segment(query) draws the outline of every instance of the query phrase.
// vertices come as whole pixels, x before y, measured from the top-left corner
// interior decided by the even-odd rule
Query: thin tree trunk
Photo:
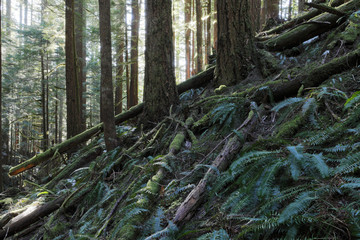
[[[28,0],[24,0],[24,6],[25,10],[24,15],[24,25],[27,26],[28,22]]]
[[[46,82],[45,75],[44,56],[44,50],[39,50],[41,51],[40,56],[41,54],[41,90],[42,88],[41,96],[42,116],[42,131],[43,135],[42,140],[42,148],[44,151],[47,150],[48,146],[48,138],[46,115],[47,117],[46,108]]]
[[[75,3],[75,38],[76,58],[77,74],[79,89],[78,96],[79,94],[79,100],[81,104],[80,109],[81,124],[80,125],[80,133],[86,129],[86,98],[84,97],[86,82],[86,71],[85,73],[86,61],[85,33],[86,21],[84,7],[84,0],[76,0]]]
[[[289,0],[288,13],[288,19],[286,20],[291,20],[292,16],[292,0]]]
[[[214,0],[214,17],[213,36],[214,34],[213,39],[213,47],[216,53],[217,51],[218,35],[218,30],[217,13],[217,0]]]
[[[59,125],[59,107],[58,90],[59,89],[55,88],[55,101],[54,114],[55,130],[54,129],[55,135],[54,133],[55,137],[54,140],[55,144],[58,144],[59,142],[58,132],[59,130],[58,123]]]
[[[2,167],[4,163],[3,156],[3,137],[2,139],[3,134],[2,127],[2,42],[1,44],[2,36],[2,9],[1,7],[2,1],[0,0],[0,154],[0,191],[1,193],[4,189],[3,178],[3,169]]]
[[[130,67],[129,59],[128,42],[128,31],[127,27],[128,25],[126,20],[125,18],[126,23],[125,40],[125,57],[126,65],[125,69],[126,79],[126,88],[127,108],[125,109],[129,109],[130,103],[130,71],[129,67]]]
[[[123,106],[123,91],[124,69],[124,61],[125,41],[125,37],[127,26],[125,25],[126,9],[126,4],[123,0],[119,6],[119,29],[117,29],[118,34],[117,39],[117,54],[116,52],[117,59],[116,80],[115,101],[115,113],[116,115],[122,112]]]
[[[209,57],[211,54],[211,23],[212,19],[211,15],[212,11],[211,12],[212,1],[210,0],[208,0],[207,5],[207,13],[206,30],[206,37],[205,52],[206,54],[205,61],[207,65],[209,62]]]
[[[196,68],[196,72],[198,73],[202,71],[203,52],[202,47],[203,42],[202,37],[202,7],[201,2],[200,0],[196,0],[196,37],[197,49]]]
[[[130,103],[128,107],[129,110],[129,108],[138,104],[138,49],[139,31],[140,13],[139,8],[140,8],[139,4],[139,0],[132,0],[132,13],[131,36],[131,71],[130,76],[131,74],[130,87]]]
[[[189,79],[191,75],[191,50],[190,46],[191,32],[190,26],[191,18],[191,0],[186,0],[185,3],[185,28],[186,26],[185,35],[185,43],[186,61],[186,79]]]
[[[115,124],[114,111],[113,91],[112,74],[112,66],[111,43],[111,38],[110,15],[110,0],[99,0],[99,16],[100,20],[99,27],[100,25],[101,65],[101,106],[100,106],[102,110],[101,121],[104,122],[104,138],[107,151],[113,150],[117,145]]]

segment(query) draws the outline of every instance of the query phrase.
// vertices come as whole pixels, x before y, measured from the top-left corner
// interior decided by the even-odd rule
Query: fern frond
[[[296,103],[302,102],[306,99],[298,97],[297,97],[293,98],[289,98],[275,105],[271,110],[277,113],[278,112],[283,108]]]
[[[146,240],[150,240],[157,239],[162,238],[160,239],[165,239],[165,238],[173,236],[178,230],[177,226],[170,221],[169,220],[168,225],[166,228],[159,231],[144,239]],[[174,238],[169,238],[172,239]]]
[[[326,148],[322,149],[326,152],[332,153],[336,153],[345,152],[351,149],[353,147],[347,144],[346,145],[338,144],[336,146],[328,148]]]
[[[279,223],[283,223],[287,221],[308,208],[311,203],[319,197],[312,191],[307,191],[309,192],[304,192],[299,195],[296,199],[296,200],[289,204],[282,212],[279,217]]]
[[[322,154],[313,154],[308,158],[313,164],[314,162],[314,168],[315,168],[319,171],[323,178],[328,177],[329,175],[329,168],[326,163],[325,164],[324,158]]]
[[[353,172],[358,169],[359,169],[360,165],[360,152],[354,154],[352,153],[348,154],[348,156],[340,161],[340,165],[336,167],[334,173],[339,175],[343,175],[348,173]]]
[[[229,240],[231,239],[227,232],[223,229],[219,229],[221,230],[213,231],[215,232],[205,234],[197,238],[197,240]]]

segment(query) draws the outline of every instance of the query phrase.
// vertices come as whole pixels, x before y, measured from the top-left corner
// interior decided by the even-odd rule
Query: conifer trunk
[[[113,94],[112,71],[111,39],[110,14],[110,0],[99,0],[100,37],[101,53],[101,92],[101,120],[104,124],[104,138],[107,151],[113,150],[117,145],[115,125],[114,111]]]
[[[186,0],[185,3],[185,28],[186,26],[185,35],[185,43],[186,61],[186,79],[190,78],[191,74],[191,50],[190,46],[191,32],[190,25],[189,27],[191,20],[191,0]]]
[[[197,49],[196,68],[196,73],[198,73],[202,71],[202,67],[203,55],[202,46],[203,42],[202,37],[203,30],[202,23],[202,7],[201,2],[200,0],[196,0],[196,41]]]
[[[170,106],[178,104],[178,93],[176,88],[176,84],[173,61],[174,61],[174,52],[172,39],[173,33],[172,27],[171,6],[171,1],[165,0],[154,0],[146,2],[146,41],[145,64],[144,97],[144,115],[146,120],[154,123],[169,113]]]
[[[2,16],[2,8],[0,8],[0,154],[0,191],[1,193],[4,189],[3,178],[3,169],[2,167],[4,162],[3,159],[3,143],[2,132],[3,134],[2,127]],[[1,0],[0,1],[0,7],[2,3],[2,1]]]

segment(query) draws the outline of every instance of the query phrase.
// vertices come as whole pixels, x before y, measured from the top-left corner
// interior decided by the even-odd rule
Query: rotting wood
[[[244,144],[239,141],[238,135],[230,138],[222,150],[218,155],[205,175],[200,181],[196,187],[190,192],[186,198],[182,203],[177,210],[174,218],[173,219],[173,223],[179,226],[192,217],[193,212],[196,208],[202,201],[206,193],[206,188],[209,183],[213,182],[216,175],[215,169],[221,172],[227,169],[234,157]],[[245,140],[248,134],[254,127],[257,120],[255,114],[251,111],[248,117],[244,122],[237,130],[241,130],[243,127],[248,126],[242,132]]]
[[[72,149],[76,148],[80,144],[97,135],[103,131],[103,122],[67,140],[49,149],[44,152],[34,156],[28,160],[20,164],[13,167],[9,170],[9,175],[14,176],[27,170],[30,169],[51,158],[58,153],[58,154],[62,154]],[[214,71],[215,67],[214,66],[192,77],[186,81],[178,85],[178,90],[179,94],[193,88],[198,88],[207,84],[213,79],[214,75]],[[115,116],[115,124],[119,124],[125,121],[135,117],[139,115],[143,111],[144,107],[144,103],[141,103],[122,113]]]
[[[63,196],[36,208],[31,212],[26,211],[14,218],[6,225],[0,231],[0,239],[4,239],[20,231],[21,231],[42,218],[50,214],[59,208],[64,201],[66,197],[64,196]]]
[[[296,25],[306,21],[315,17],[320,14],[321,14],[321,11],[317,9],[313,9],[309,11],[309,12],[298,17],[286,22],[285,23],[271,29],[270,30],[259,33],[256,37],[261,39],[261,37],[280,33],[287,29],[294,27]],[[344,3],[344,0],[334,0],[336,1],[332,1],[331,6],[332,7],[336,7]]]
[[[332,24],[325,25],[316,23],[312,24],[303,24],[272,39],[265,41],[264,45],[268,50],[273,51],[280,51],[294,47],[310,39],[328,31],[342,23],[343,22],[338,20],[341,18],[340,16],[328,13],[324,13],[314,18],[310,21],[323,22],[328,22]],[[360,0],[352,0],[336,8],[336,10],[346,13],[348,13],[355,9],[358,9],[360,6]],[[342,20],[345,21],[345,19]]]

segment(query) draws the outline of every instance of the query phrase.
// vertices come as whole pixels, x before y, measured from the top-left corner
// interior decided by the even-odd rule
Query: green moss
[[[190,117],[186,119],[185,124],[188,128],[189,127],[193,125],[195,121],[193,117]]]
[[[255,150],[261,151],[265,149],[266,150],[270,150],[268,151],[279,149],[283,147],[291,144],[290,141],[285,140],[285,139],[275,137],[271,137],[266,139],[261,139],[257,140],[254,144],[250,145],[248,149],[244,150],[245,151],[257,151]]]
[[[185,136],[183,132],[181,132],[177,134],[171,143],[169,149],[169,151],[175,151],[175,152],[179,151],[183,142],[184,142]]]
[[[350,44],[354,43],[358,37],[360,33],[359,29],[360,29],[357,25],[353,24],[350,23],[347,28],[346,28],[344,32],[341,33],[341,39],[345,41],[345,43]]]
[[[211,115],[212,115],[210,111],[209,113],[205,114],[202,118],[193,124],[193,126],[192,130],[195,131],[199,130],[206,127],[209,123],[211,119]]]
[[[214,90],[215,95],[216,94],[220,94],[224,93],[227,89],[227,86],[225,85],[220,85],[219,87]]]
[[[305,119],[303,115],[298,115],[293,119],[281,125],[276,135],[276,138],[286,138],[294,136],[297,132],[302,126],[304,122]]]

